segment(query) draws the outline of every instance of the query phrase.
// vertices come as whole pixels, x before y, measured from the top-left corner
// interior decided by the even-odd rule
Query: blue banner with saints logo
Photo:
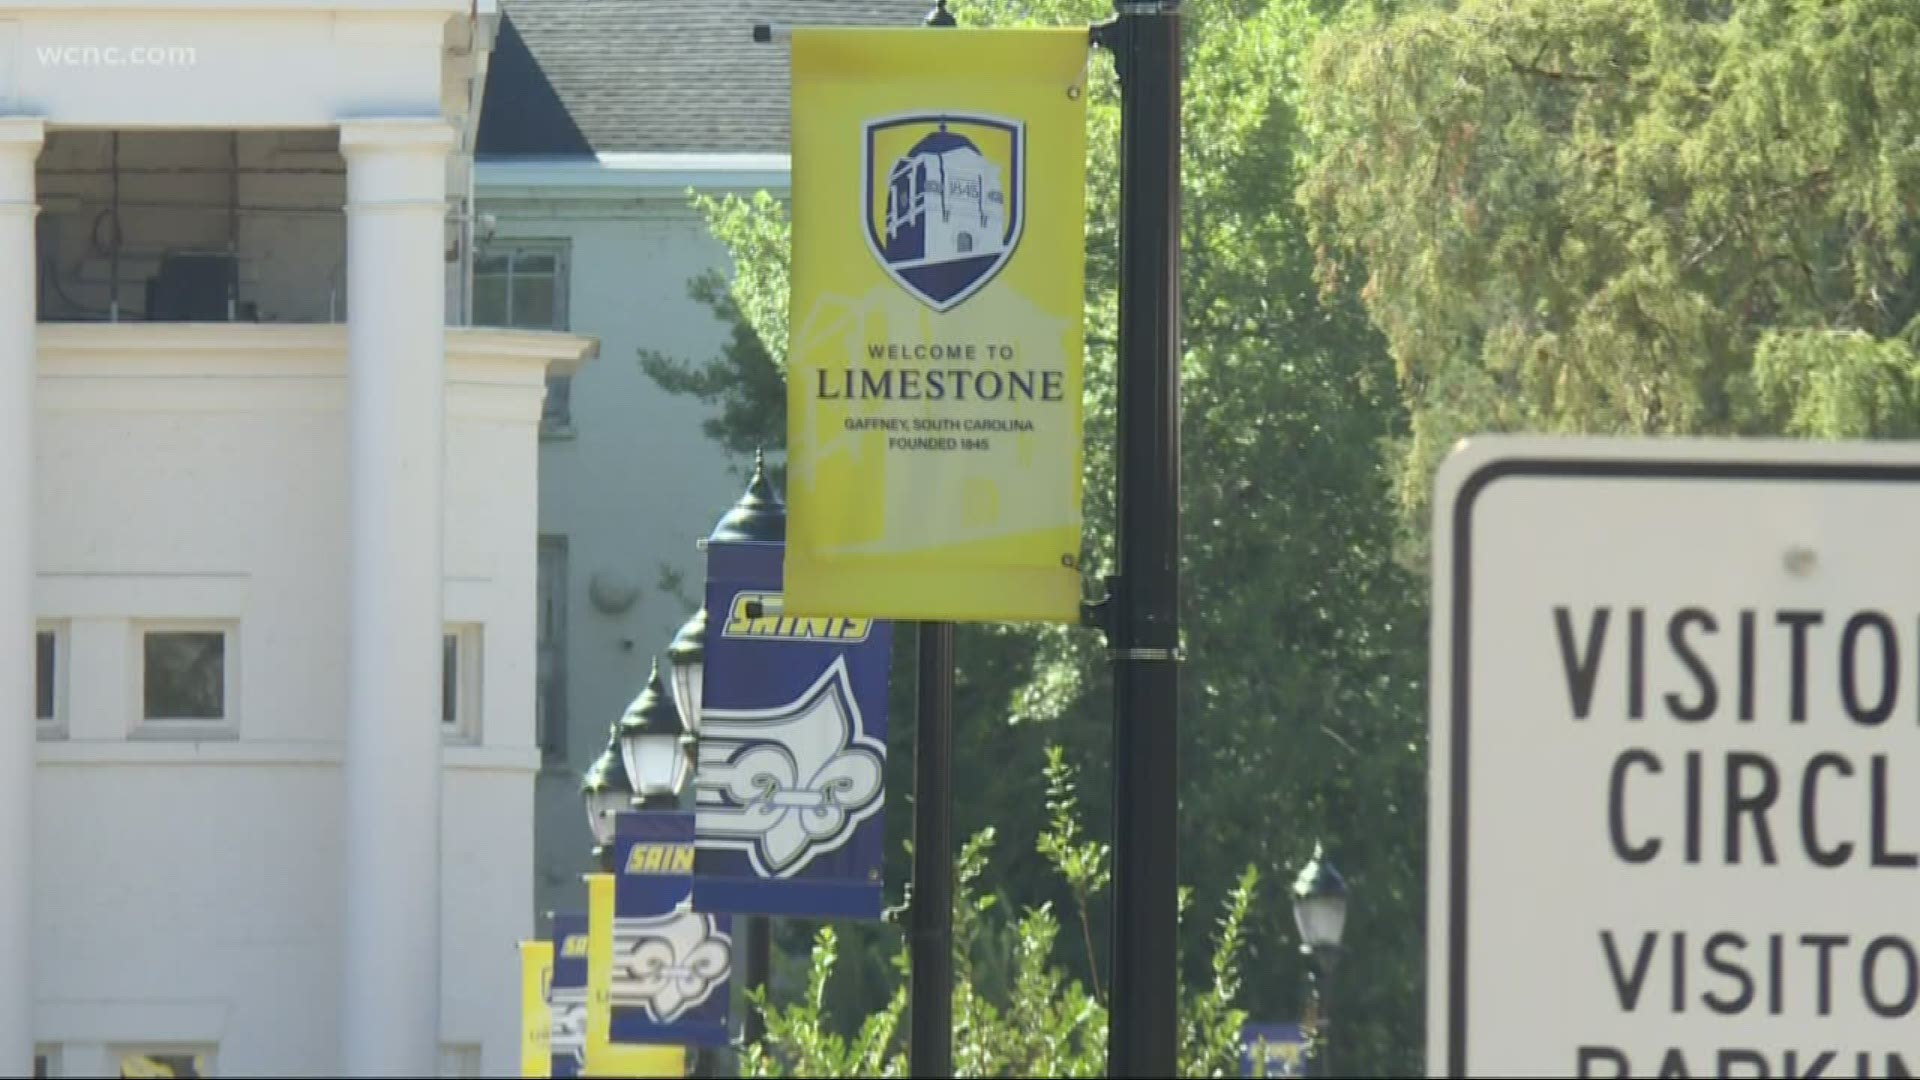
[[[1240,1038],[1242,1077],[1288,1078],[1305,1076],[1308,1062],[1305,1031],[1301,1023],[1248,1022],[1243,1025]]]
[[[886,703],[891,640],[889,623],[861,617],[787,617],[782,606],[782,543],[722,543],[709,545],[708,613],[696,800],[698,844],[693,904],[699,910],[819,918],[879,918],[881,909],[886,749]]]
[[[719,1047],[727,1045],[732,951],[730,916],[694,910],[690,903],[694,866],[694,814],[680,811],[623,811],[616,816],[613,946],[610,986],[610,1042],[616,1046],[631,1044]]]
[[[558,913],[553,915],[551,927],[553,958],[550,1006],[551,1010],[551,1076],[555,1078],[581,1077],[584,1068],[587,1002],[588,923],[586,913]]]

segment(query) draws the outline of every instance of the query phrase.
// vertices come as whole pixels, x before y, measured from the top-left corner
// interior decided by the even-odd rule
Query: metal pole
[[[1333,963],[1316,951],[1310,958],[1311,964],[1307,973],[1309,992],[1304,1029],[1310,1040],[1310,1051],[1304,1063],[1304,1074],[1313,1077],[1330,1077],[1336,1075],[1333,1071],[1331,1047],[1331,1019],[1329,1006]]]
[[[1316,1076],[1331,1077],[1338,1075],[1334,1070],[1332,1048],[1332,1035],[1333,1023],[1331,1013],[1333,964],[1330,958],[1316,973],[1314,991],[1318,1012],[1317,1063]]]
[[[746,983],[749,989],[759,989],[764,993],[770,978],[771,956],[771,918],[764,916],[752,916],[747,921]],[[761,1008],[748,1007],[744,1025],[744,1041],[749,1045],[761,1042],[765,1037],[765,1021],[761,1009],[771,1003],[763,1003]]]
[[[954,671],[954,624],[924,621],[918,624],[917,733],[915,756],[914,847],[913,893],[911,902],[910,1075],[917,1078],[941,1078],[953,1076],[951,1015],[953,930],[952,921],[952,710]]]
[[[950,622],[918,623],[917,720],[914,832],[914,888],[911,907],[910,1076],[918,1078],[952,1077],[952,978],[953,954],[952,870],[952,801],[953,703],[955,672],[955,626]],[[922,21],[932,29],[958,26],[944,0],[938,0]]]
[[[1112,41],[1121,85],[1121,143],[1118,431],[1118,579],[1111,583],[1108,634],[1115,669],[1114,916],[1109,1052],[1109,1074],[1118,1077],[1173,1077],[1177,1067],[1177,855],[1179,595],[1179,357],[1180,29],[1178,0],[1118,0]]]

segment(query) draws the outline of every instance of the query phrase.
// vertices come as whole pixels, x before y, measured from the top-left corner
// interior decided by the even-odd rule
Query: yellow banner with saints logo
[[[866,29],[793,31],[792,259],[788,385],[788,512],[783,604],[786,615],[966,621],[1079,621],[1085,185],[1087,31],[1063,30]]]

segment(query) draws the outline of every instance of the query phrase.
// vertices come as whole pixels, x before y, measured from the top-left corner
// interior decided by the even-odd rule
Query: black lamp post
[[[617,722],[611,729],[607,745],[587,770],[583,779],[582,792],[590,828],[595,841],[594,856],[597,864],[604,872],[612,872],[614,852],[612,843],[615,825],[615,812],[630,807],[633,796],[633,786],[624,764],[619,741],[619,726]]]
[[[1294,885],[1294,913],[1301,940],[1301,949],[1312,961],[1313,1062],[1315,1076],[1333,1076],[1330,1049],[1332,978],[1339,957],[1347,913],[1348,889],[1344,880],[1317,842],[1313,857],[1297,876]]]
[[[675,809],[693,767],[695,742],[661,679],[656,660],[646,687],[636,698],[618,724],[619,750],[636,796],[635,805],[640,809]]]

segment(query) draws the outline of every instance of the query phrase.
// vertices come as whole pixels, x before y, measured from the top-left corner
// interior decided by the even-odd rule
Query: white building
[[[540,460],[542,739],[547,766],[540,780],[537,843],[539,911],[581,906],[577,875],[587,870],[591,845],[578,791],[580,774],[605,743],[608,727],[645,684],[649,668],[701,595],[705,561],[695,546],[744,488],[746,461],[730,461],[700,427],[710,413],[693,399],[665,394],[641,369],[642,350],[700,363],[718,354],[729,329],[687,293],[691,278],[727,266],[727,255],[689,205],[689,191],[786,194],[789,184],[789,47],[752,43],[753,24],[915,25],[933,5],[929,0],[676,0],[584,3],[579,0],[502,0],[504,17],[491,67],[479,148],[478,203],[496,224],[481,244],[475,303],[484,322],[587,332],[602,341],[602,357],[550,393]],[[684,597],[658,587],[663,571],[679,576]]]
[[[0,4],[0,704],[16,716],[0,758],[0,1074],[115,1075],[144,1055],[222,1075],[504,1073],[516,1071],[518,980],[513,941],[532,932],[537,436],[544,377],[588,357],[592,343],[570,335],[458,328],[468,308],[470,158],[496,14],[488,0],[39,0]]]

